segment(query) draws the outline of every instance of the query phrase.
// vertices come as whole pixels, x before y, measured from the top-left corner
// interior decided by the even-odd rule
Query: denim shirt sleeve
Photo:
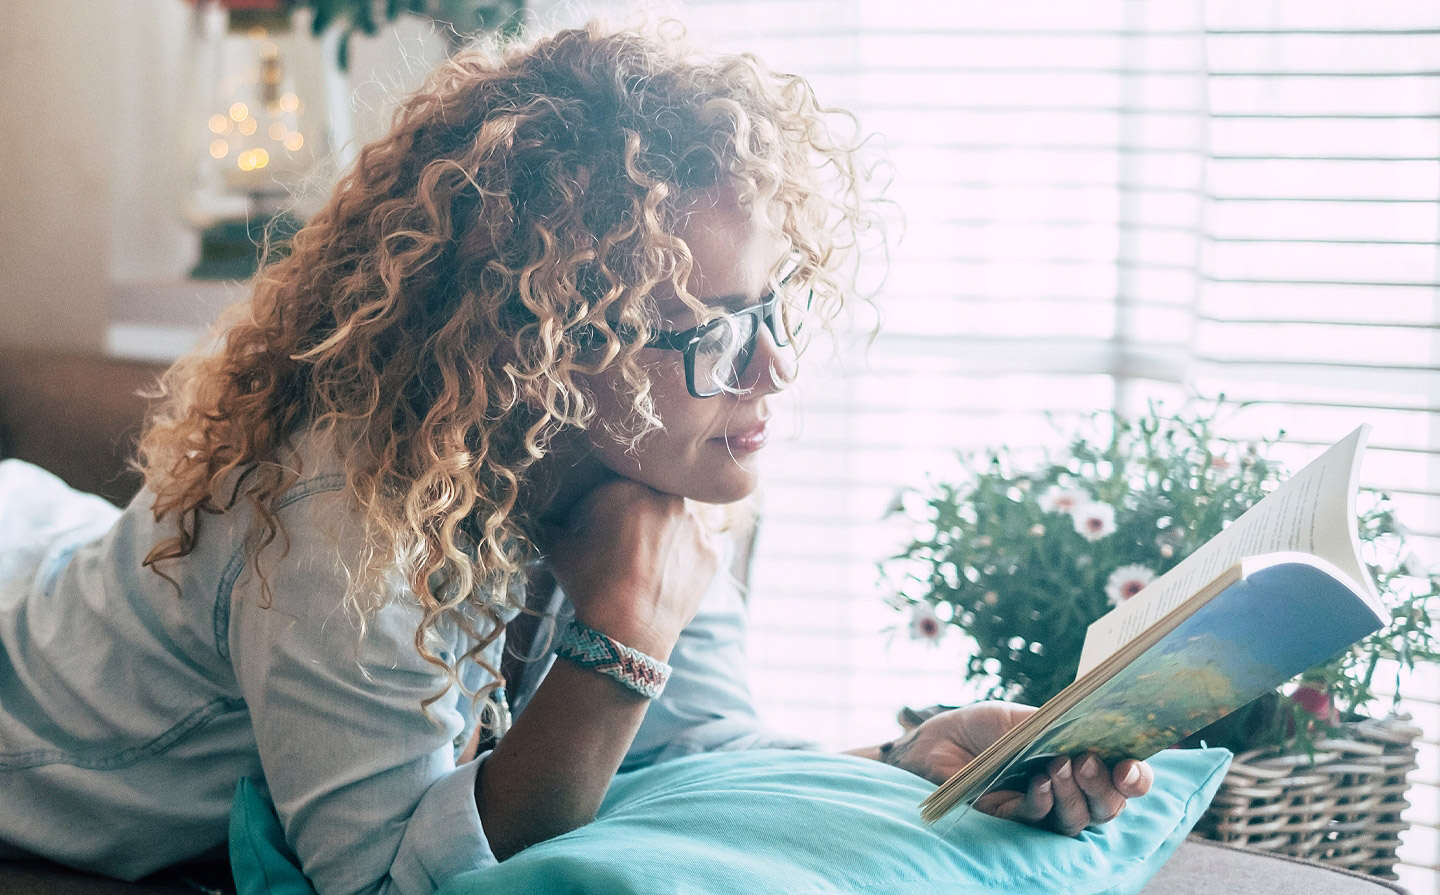
[[[291,543],[282,559],[276,544],[262,557],[273,596],[271,606],[262,606],[260,587],[252,570],[240,576],[233,589],[228,640],[236,676],[249,709],[266,782],[289,844],[318,893],[428,894],[450,877],[497,862],[482,830],[474,787],[481,758],[456,767],[455,744],[467,727],[455,690],[430,706],[430,719],[420,710],[421,701],[442,690],[444,680],[413,646],[420,609],[401,598],[373,614],[363,627],[341,604],[347,581],[340,544],[358,535],[352,516],[336,493],[311,495],[281,512]],[[320,532],[340,527],[332,538]]]

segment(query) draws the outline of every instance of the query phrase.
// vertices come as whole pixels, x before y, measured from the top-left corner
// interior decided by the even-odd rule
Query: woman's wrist
[[[562,633],[556,648],[557,656],[578,666],[609,677],[633,693],[651,699],[659,696],[671,673],[671,667],[664,662],[601,632],[576,619],[568,624]]]
[[[576,620],[594,630],[661,662],[667,662],[678,639],[679,631],[671,632],[670,626],[654,621],[642,620],[629,613],[611,613],[589,610],[576,610]]]

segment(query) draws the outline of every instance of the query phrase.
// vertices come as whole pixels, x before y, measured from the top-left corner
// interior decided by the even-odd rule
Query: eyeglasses
[[[813,303],[813,291],[809,288],[798,289],[792,284],[800,266],[796,262],[778,281],[776,288],[755,304],[683,331],[660,331],[653,334],[645,346],[683,352],[688,390],[694,398],[708,398],[724,392],[735,393],[754,353],[762,322],[769,330],[777,346],[788,347],[802,328],[804,315]]]

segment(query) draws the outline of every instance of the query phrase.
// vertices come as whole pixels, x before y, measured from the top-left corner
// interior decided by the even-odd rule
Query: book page
[[[1250,555],[1283,552],[1311,553],[1327,560],[1373,592],[1373,585],[1359,558],[1354,509],[1360,457],[1370,426],[1361,426],[1285,482],[1216,536],[1134,597],[1092,624],[1088,629],[1077,678],[1088,672],[1111,654],[1174,609],[1231,566]]]

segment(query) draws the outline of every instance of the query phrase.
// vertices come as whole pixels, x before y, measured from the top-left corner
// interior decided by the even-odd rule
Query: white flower
[[[913,605],[910,623],[910,632],[912,640],[923,640],[932,643],[937,643],[943,637],[946,627],[937,614],[933,606],[928,603],[921,602]]]
[[[1082,490],[1064,488],[1058,485],[1052,485],[1039,497],[1037,502],[1041,510],[1047,513],[1066,513],[1073,512],[1075,508],[1089,501],[1088,495]]]
[[[1089,541],[1093,542],[1116,532],[1115,511],[1113,506],[1100,502],[1090,502],[1077,507],[1072,514],[1075,530]]]
[[[1156,577],[1154,571],[1147,567],[1139,564],[1129,564],[1117,568],[1108,578],[1105,590],[1111,604],[1117,606],[1136,595]]]

